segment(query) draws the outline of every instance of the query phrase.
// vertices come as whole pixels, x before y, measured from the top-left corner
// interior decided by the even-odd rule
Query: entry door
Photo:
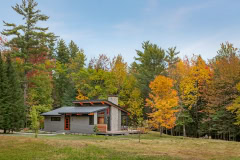
[[[70,117],[65,117],[65,125],[64,129],[66,130],[70,130]]]
[[[98,117],[98,124],[104,124],[104,117]]]

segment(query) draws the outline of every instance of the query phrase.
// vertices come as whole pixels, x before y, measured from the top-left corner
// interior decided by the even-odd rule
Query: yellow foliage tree
[[[190,106],[189,107],[190,110],[198,101],[203,95],[204,94],[204,90],[206,87],[206,85],[210,83],[212,73],[210,69],[204,61],[200,56],[194,56],[191,60],[191,65],[188,64],[188,74],[184,74],[186,75],[181,79],[180,85],[180,89],[183,101],[186,106]]]
[[[209,113],[212,112],[212,108],[207,105],[207,95],[210,93],[206,92],[211,84],[212,72],[210,68],[201,57],[202,56],[193,56],[191,60],[189,62],[188,58],[185,62],[185,67],[188,71],[181,75],[183,76],[180,80],[179,89],[180,93],[181,105],[186,106],[190,114],[194,124],[195,129],[194,130],[196,136],[198,136],[199,132],[199,127],[203,117],[206,122],[209,122],[210,118]],[[206,113],[205,115],[203,114]]]
[[[236,122],[233,124],[238,125],[240,125],[240,96],[238,96],[234,101],[232,105],[231,103],[231,105],[227,107],[227,110],[231,111],[231,112],[236,114]],[[240,91],[240,84],[239,82],[236,86],[236,87],[239,93]]]
[[[173,80],[164,76],[159,75],[151,82],[149,86],[151,90],[151,93],[149,94],[149,98],[146,99],[147,104],[146,105],[152,108],[152,113],[149,114],[150,119],[151,117],[150,123],[152,123],[155,128],[165,127],[166,128],[170,129],[174,127],[175,125],[176,118],[175,113],[179,111],[175,108],[178,104],[178,100],[177,91],[173,89],[174,83],[173,85]]]
[[[76,98],[78,100],[88,100],[89,98],[88,97],[83,95],[80,90],[78,90],[78,94]]]

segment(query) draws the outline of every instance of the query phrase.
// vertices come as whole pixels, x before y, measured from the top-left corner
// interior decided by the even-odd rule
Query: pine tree
[[[27,97],[28,83],[27,74],[31,71],[33,66],[31,60],[31,58],[44,54],[45,55],[51,53],[51,49],[49,49],[55,39],[54,33],[47,33],[49,27],[43,28],[36,25],[43,21],[47,21],[49,17],[43,14],[40,14],[40,10],[36,9],[38,3],[33,0],[22,0],[22,4],[16,4],[16,6],[12,7],[14,11],[23,17],[24,23],[19,25],[12,23],[8,23],[4,21],[4,26],[5,26],[11,29],[3,29],[2,35],[14,37],[5,45],[13,49],[13,54],[17,57],[22,59],[24,63],[23,62],[23,67],[24,95],[24,104],[27,105]]]
[[[58,42],[57,47],[57,52],[56,50],[57,58],[57,59],[60,63],[65,64],[69,63],[70,61],[70,56],[68,47],[66,45],[64,40],[62,39]]]
[[[8,89],[8,83],[6,73],[6,69],[5,64],[2,58],[1,53],[0,54],[0,129],[3,129],[5,134],[10,127],[9,112],[8,98],[9,100]]]
[[[71,58],[75,58],[80,50],[79,49],[79,48],[72,40],[69,45],[69,50]]]
[[[56,57],[57,61],[56,66],[56,72],[54,76],[55,84],[56,88],[55,92],[56,92],[55,104],[60,107],[66,105],[71,105],[76,96],[76,91],[73,84],[70,79],[69,77],[69,73],[70,71],[69,67],[71,60],[69,49],[66,45],[64,41],[64,40],[61,39],[58,43],[56,51]]]
[[[166,57],[165,50],[164,50],[155,44],[153,44],[148,41],[142,44],[143,52],[138,50],[136,50],[137,54],[137,57],[135,57],[135,62],[133,62],[132,67],[133,68],[136,70],[134,74],[138,81],[139,88],[141,89],[142,95],[144,98],[145,100],[150,92],[150,90],[149,85],[151,81],[153,81],[156,76],[159,75],[163,75],[165,74],[166,64],[166,60],[165,62]]]
[[[9,96],[8,100],[9,106],[9,110],[10,128],[12,130],[18,130],[23,127],[24,123],[25,115],[25,109],[23,96],[21,87],[19,79],[13,66],[12,63],[10,55],[8,53],[7,60],[7,68],[6,73],[8,80],[8,92]]]

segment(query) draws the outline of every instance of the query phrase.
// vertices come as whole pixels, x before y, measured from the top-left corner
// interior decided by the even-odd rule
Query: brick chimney
[[[110,95],[109,97],[108,95],[108,101],[109,101],[117,105],[118,105],[118,96],[114,95]]]

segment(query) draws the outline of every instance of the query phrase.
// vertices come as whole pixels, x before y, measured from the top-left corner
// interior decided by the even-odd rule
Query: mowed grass
[[[82,135],[67,135],[45,136],[41,136],[37,139],[33,138],[33,136],[5,135],[0,135],[0,160],[26,160],[30,159],[37,160],[60,160],[97,159],[127,159],[125,160],[146,159],[173,160],[177,159],[198,160],[206,159],[227,160],[240,160],[240,142],[232,142],[217,140],[199,139],[167,136],[165,135],[160,138],[159,133],[152,132],[148,134],[141,135],[141,143],[138,142],[138,135],[120,136],[100,136],[90,135],[86,136]]]

